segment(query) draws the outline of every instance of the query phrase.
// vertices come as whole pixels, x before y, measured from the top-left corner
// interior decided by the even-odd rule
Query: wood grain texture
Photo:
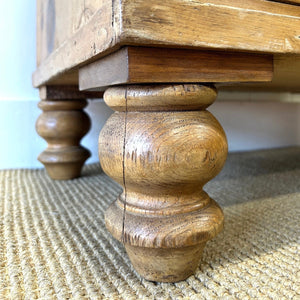
[[[77,31],[88,23],[105,1],[101,0],[78,0],[74,1],[64,0],[37,0],[37,43],[38,41],[37,50],[37,66],[48,57],[51,53],[62,45],[65,41],[73,36]]]
[[[218,88],[223,90],[224,89],[228,90],[262,92],[262,91],[269,92],[285,92],[300,93],[300,80],[299,82],[300,74],[300,55],[274,55],[274,71],[273,78],[271,82],[258,83],[239,83],[237,84],[233,83],[229,85],[220,84]]]
[[[273,73],[273,59],[272,55],[260,54],[252,54],[233,52],[225,52],[160,48],[138,47],[126,47],[106,57],[81,68],[79,72],[79,89],[84,90],[102,89],[110,85],[140,83],[197,82],[250,82],[271,81]]]
[[[251,83],[230,83],[226,85],[222,84],[218,84],[218,89],[222,90],[224,89],[229,90],[259,92],[265,91],[268,92],[285,92],[300,93],[300,81],[297,79],[300,78],[300,55],[274,55],[273,60],[273,77],[271,82]],[[74,85],[78,86],[78,74],[67,80],[68,83]],[[119,65],[119,68],[116,68],[114,73],[116,74],[114,80],[119,77],[119,71],[121,68]],[[58,78],[56,84],[62,85],[65,81],[59,81]],[[111,70],[110,65],[107,63],[107,69],[105,70]],[[85,98],[94,98],[89,95]],[[109,55],[106,62],[110,59]],[[102,61],[106,60],[103,57]],[[105,71],[105,77],[107,74]],[[239,99],[243,101],[243,98]],[[114,81],[111,82],[113,85]]]
[[[216,98],[216,90],[211,86],[188,84],[186,85],[137,86],[109,88],[104,95],[105,102],[114,109],[118,110],[108,120],[99,137],[99,158],[104,172],[123,186],[124,191],[120,196],[108,209],[105,216],[107,227],[114,237],[123,242],[133,265],[140,274],[149,280],[173,282],[184,279],[193,273],[199,262],[205,242],[213,237],[223,228],[223,214],[220,208],[202,189],[205,184],[219,173],[224,164],[227,154],[227,143],[225,133],[216,119],[205,109]],[[183,260],[178,263],[179,256]],[[192,100],[189,108],[188,101]]]
[[[86,100],[61,101],[60,100],[47,100],[40,101],[39,106],[43,111],[36,123],[36,129],[39,135],[47,141],[48,145],[47,149],[40,154],[38,160],[43,163],[49,175],[52,179],[65,180],[74,178],[80,176],[82,166],[86,160],[90,155],[89,151],[80,145],[80,140],[88,131],[90,127],[90,120],[87,114],[82,110],[87,104]]]
[[[300,55],[277,55],[279,54],[273,56],[273,77],[271,82],[251,83],[231,83],[227,84],[226,90],[239,90],[257,92],[265,91],[268,92],[287,92],[300,93],[300,81],[297,79],[300,78]],[[60,81],[61,78],[57,78],[56,80],[52,80],[53,84],[60,85],[64,85],[65,82],[70,85],[79,85],[78,74],[78,69],[75,75],[74,72],[71,77],[66,77],[67,74],[64,75],[64,79]],[[115,71],[116,76],[113,80],[118,79],[120,66]],[[222,85],[218,84],[218,89],[224,89],[225,85],[223,83]],[[107,70],[111,69],[108,63],[107,65]],[[107,63],[110,58],[110,56],[107,57]],[[114,85],[114,81],[110,82]],[[102,61],[106,60],[103,57]],[[104,91],[99,91],[100,94]],[[107,73],[105,73],[107,77]]]
[[[56,49],[50,53],[47,52],[44,40],[47,35],[46,33],[41,33],[37,28],[37,53],[44,53],[38,56],[38,67],[32,78],[33,84],[36,88],[46,83],[57,84],[59,80],[63,84],[70,84],[70,77],[69,72],[73,73],[71,77],[74,81],[74,68],[99,54],[105,55],[109,51],[113,51],[118,39],[119,29],[119,23],[114,21],[118,19],[118,14],[114,12],[111,0],[95,0],[95,12],[89,17],[87,22],[85,22],[63,41],[58,43]],[[61,28],[56,26],[56,31],[64,30],[64,26],[68,27],[74,22],[70,20],[72,14],[67,18],[63,10],[56,10],[56,18],[63,20],[66,24]],[[37,15],[38,23],[38,29],[42,22],[43,6],[39,3]],[[81,9],[80,4],[77,9],[77,1],[69,1],[65,0],[64,3],[68,6],[72,6],[74,10]],[[44,14],[47,14],[47,9]],[[61,76],[61,79],[56,79]],[[61,2],[57,0],[56,2]]]
[[[227,1],[227,3],[201,0],[195,1],[167,0],[162,3],[160,0],[142,1],[123,0],[122,4],[123,26],[127,41],[133,41],[137,44],[158,45],[188,46],[221,49],[228,49],[258,51],[277,53],[299,53],[300,49],[300,18],[300,7],[293,7],[294,12],[291,17],[289,13],[284,14],[285,9],[289,12],[291,8],[283,4],[268,2],[264,3],[265,10],[260,10],[260,5],[248,9],[248,1],[240,8],[240,1]],[[281,14],[269,12],[265,5],[269,4],[272,12],[272,7],[280,7]],[[293,16],[296,12],[297,17]]]
[[[82,65],[86,64],[115,51],[124,45],[151,46],[182,48],[188,48],[261,52],[284,54],[289,53],[300,54],[300,35],[299,31],[300,25],[300,7],[262,0],[231,1],[212,0],[208,1],[200,0],[196,1],[168,0],[162,3],[158,0],[144,1],[124,0],[120,1],[104,0],[95,6],[96,11],[86,24],[82,25],[76,32],[57,47],[54,51],[41,61],[39,66],[33,76],[33,84],[37,87],[49,82],[56,83],[66,80],[65,84],[70,84],[70,76],[67,74]],[[38,42],[42,39],[38,32]]]

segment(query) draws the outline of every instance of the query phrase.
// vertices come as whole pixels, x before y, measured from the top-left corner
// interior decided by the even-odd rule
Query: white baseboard
[[[255,92],[243,91],[231,91],[221,90],[218,94],[218,100],[227,102],[228,101],[236,101],[241,102],[239,101],[252,102],[268,102],[275,103],[273,102],[294,103],[300,103],[300,93],[284,92],[276,92],[264,91],[260,92],[256,91]]]
[[[234,102],[222,101],[215,101],[217,102],[207,109],[212,112],[222,125],[227,135],[229,147],[229,151],[243,151],[259,149],[272,148],[300,145],[300,104],[292,103],[264,102],[250,102],[238,101]]]

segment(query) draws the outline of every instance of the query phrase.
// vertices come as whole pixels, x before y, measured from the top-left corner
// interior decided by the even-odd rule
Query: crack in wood
[[[127,87],[125,90],[125,120],[124,129],[123,148],[122,169],[123,175],[124,196],[124,204],[122,226],[122,243],[125,243],[125,235],[124,237],[125,231],[125,225],[126,209],[127,201],[126,203],[127,197],[126,183],[125,172],[125,156],[126,144],[127,126],[127,115],[128,111],[127,100]]]

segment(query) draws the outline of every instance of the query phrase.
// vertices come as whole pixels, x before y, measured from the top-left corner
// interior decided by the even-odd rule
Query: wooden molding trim
[[[254,54],[234,52],[216,51],[208,51],[144,47],[126,47],[106,57],[81,68],[79,71],[79,86],[80,90],[102,90],[107,86],[124,84],[145,83],[159,83],[218,82],[268,82],[272,80],[273,70],[273,56],[266,54]]]

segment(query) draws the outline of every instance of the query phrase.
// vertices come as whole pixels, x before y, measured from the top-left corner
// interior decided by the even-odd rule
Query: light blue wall
[[[0,34],[1,38],[0,55],[0,148],[0,169],[13,168],[29,168],[42,167],[36,158],[46,147],[46,142],[35,133],[35,122],[41,111],[36,107],[39,100],[38,94],[38,90],[33,88],[31,82],[31,76],[36,66],[35,58],[36,56],[36,30],[35,26],[36,18],[36,12],[35,1],[15,0],[6,1],[2,0],[0,3]],[[93,101],[89,106],[87,110],[93,120],[93,127],[87,136],[82,140],[82,144],[92,151],[92,156],[87,162],[93,162],[98,161],[97,146],[98,134],[105,121],[111,112],[102,101]]]
[[[8,1],[0,1],[0,34],[1,38],[0,57],[0,100],[19,100],[38,99],[38,94],[37,90],[33,89],[31,83],[31,75],[35,68],[35,15],[36,11],[35,5],[35,1],[13,0]]]
[[[36,135],[34,131],[34,121],[39,113],[36,105],[38,98],[38,91],[31,86],[31,75],[35,68],[35,1],[11,0],[11,1],[0,1],[0,34],[1,38],[0,57],[0,139],[1,143],[0,154],[0,168],[16,168],[21,167],[40,166],[36,161],[36,152],[45,146]]]

